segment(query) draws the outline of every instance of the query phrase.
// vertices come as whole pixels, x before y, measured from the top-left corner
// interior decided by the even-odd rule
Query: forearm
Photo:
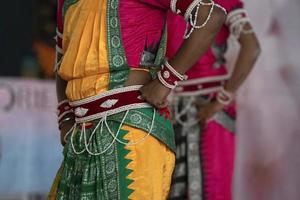
[[[63,80],[57,73],[56,76],[56,88],[57,98],[58,102],[60,102],[66,99],[67,99],[67,98],[65,93],[67,85],[67,81]]]
[[[259,55],[261,50],[260,49],[259,43],[254,33],[250,33],[252,34],[242,34],[239,40],[241,46],[237,60],[232,74],[231,77],[226,83],[224,87],[225,89],[226,90],[234,94],[243,83],[246,79],[251,71]]]
[[[174,57],[170,59],[170,63],[180,74],[184,74],[191,66],[195,64],[200,57],[205,53],[212,44],[214,40],[216,35],[219,31],[226,18],[226,15],[223,10],[216,6],[215,6],[211,17],[207,24],[203,28],[199,29],[195,29],[188,39],[185,40],[177,53]],[[209,11],[211,7],[209,6],[201,6],[198,14],[197,21],[200,25],[207,18]]]

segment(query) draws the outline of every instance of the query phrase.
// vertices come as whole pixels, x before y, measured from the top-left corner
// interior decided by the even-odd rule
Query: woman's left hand
[[[217,101],[213,101],[207,104],[204,104],[204,105],[198,102],[195,102],[195,104],[198,110],[197,117],[199,121],[201,128],[205,128],[206,125],[209,119],[210,120],[213,116],[214,114],[218,112],[223,110],[225,106]]]

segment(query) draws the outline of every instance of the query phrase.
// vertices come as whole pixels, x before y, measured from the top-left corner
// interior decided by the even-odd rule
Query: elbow
[[[241,48],[244,52],[248,52],[249,57],[253,60],[257,60],[260,55],[262,51],[260,44],[258,40],[254,34],[250,35],[244,35],[242,38],[241,37],[239,43],[240,41]]]
[[[218,27],[219,28],[225,23],[227,15],[226,14],[223,9],[222,9],[219,7],[215,6],[213,14],[213,16],[215,19],[214,18],[215,23]]]
[[[252,49],[254,59],[257,60],[260,55],[262,51],[259,43],[257,42],[253,48],[253,51]]]

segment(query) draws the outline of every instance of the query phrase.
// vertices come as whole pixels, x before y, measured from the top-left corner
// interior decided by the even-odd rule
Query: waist
[[[207,95],[212,94],[218,92],[229,78],[231,76],[229,75],[218,75],[220,76],[215,76],[199,78],[190,80],[183,81],[179,82],[178,86],[175,90],[175,94],[179,96],[188,96]]]
[[[68,80],[68,84],[66,90],[66,95],[70,101],[75,101],[97,95],[112,89],[109,85],[116,80],[124,80],[123,84],[127,86],[132,85],[144,85],[151,80],[150,73],[150,67],[145,67],[135,68],[131,67],[133,68],[129,68],[129,72],[127,74],[126,70],[122,71],[108,73],[98,74],[70,80]]]
[[[129,86],[111,90],[102,93],[98,95],[96,95],[83,99],[76,101],[71,101],[70,104],[74,111],[76,119],[76,122],[80,123],[102,118],[128,110],[132,109],[143,108],[148,108],[152,106],[141,98],[139,88],[140,90],[141,85],[132,85],[134,86]]]

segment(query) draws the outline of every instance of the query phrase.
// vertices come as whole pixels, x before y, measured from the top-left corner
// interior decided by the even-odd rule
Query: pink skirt
[[[197,109],[191,104],[191,97],[180,97],[177,101],[174,106],[176,122],[174,126],[177,147],[176,154],[176,165],[173,177],[171,191],[169,197],[170,200],[182,200],[186,199],[195,200],[232,200],[232,183],[234,163],[235,147],[235,120],[236,116],[234,103],[215,115],[208,123],[205,129],[202,131],[196,120]],[[196,97],[203,100],[201,96]]]

